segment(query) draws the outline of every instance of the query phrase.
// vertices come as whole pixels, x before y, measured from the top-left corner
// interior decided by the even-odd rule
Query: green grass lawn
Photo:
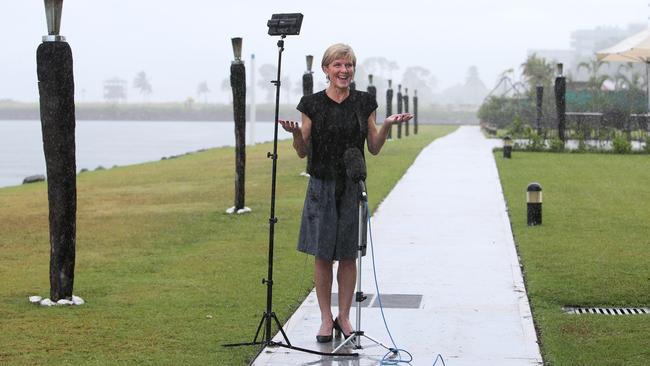
[[[514,152],[511,160],[503,159],[500,151],[495,155],[508,206],[515,239],[522,259],[535,322],[539,332],[545,361],[550,365],[631,365],[650,366],[650,315],[625,316],[581,315],[562,314],[561,308],[568,305],[626,307],[650,306],[650,156],[601,154],[563,154]],[[526,221],[526,186],[532,182],[539,182],[543,189],[543,225],[529,228]]]
[[[215,149],[170,160],[85,173],[78,176],[78,207],[75,294],[85,299],[87,304],[79,307],[45,308],[29,304],[28,295],[49,296],[49,244],[46,184],[42,183],[0,189],[0,365],[46,364],[77,365],[244,365],[259,351],[254,347],[222,348],[221,343],[251,341],[265,307],[266,287],[260,283],[267,274],[271,179],[271,160],[265,156],[272,144],[247,147],[246,203],[254,212],[234,217],[223,212],[234,203],[234,150],[230,148]],[[275,235],[274,310],[284,323],[312,288],[312,259],[297,252],[295,248],[307,179],[299,175],[306,162],[297,158],[288,140],[279,144]],[[373,210],[408,168],[422,148],[434,139],[455,130],[450,126],[421,126],[419,135],[387,143],[378,157],[367,154],[370,203]]]

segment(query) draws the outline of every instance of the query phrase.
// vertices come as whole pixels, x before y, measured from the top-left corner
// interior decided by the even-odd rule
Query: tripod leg
[[[391,348],[376,340],[369,336],[365,334],[362,336],[368,339],[378,345],[381,346],[387,350],[391,350]]]
[[[293,347],[290,342],[288,338],[275,313],[271,313],[272,316],[285,341],[289,347]]]
[[[261,329],[267,317],[266,313],[265,312],[259,324],[253,341],[254,343],[257,342],[258,337]]]
[[[343,340],[343,342],[336,347],[332,352],[332,354],[335,354],[336,353],[343,348],[346,344],[350,343],[353,344],[357,336],[355,333],[353,333],[347,338]],[[362,347],[357,347],[355,346],[356,349],[360,348]]]

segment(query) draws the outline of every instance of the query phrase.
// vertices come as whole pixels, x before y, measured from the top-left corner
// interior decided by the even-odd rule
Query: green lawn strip
[[[523,264],[535,322],[540,334],[545,361],[551,365],[650,365],[650,315],[628,316],[574,315],[562,314],[561,306],[637,307],[650,305],[650,157],[641,155],[530,153],[517,151],[510,160],[501,158],[501,153],[495,153],[515,238]],[[539,182],[543,189],[543,225],[528,228],[526,217],[526,186],[532,182]]]
[[[247,147],[246,204],[254,212],[234,217],[223,212],[234,204],[234,154],[232,148],[215,149],[174,159],[80,174],[78,178],[77,256],[75,293],[88,301],[85,306],[70,308],[43,308],[27,303],[28,295],[49,296],[49,250],[46,183],[0,189],[0,324],[0,365],[46,364],[55,360],[60,364],[105,365],[245,364],[257,353],[256,347],[222,348],[221,343],[251,341],[265,307],[266,289],[260,282],[267,274],[271,179],[271,160],[265,156],[273,147],[268,143]],[[295,248],[307,179],[298,174],[305,168],[305,160],[298,159],[288,140],[279,144],[276,208],[274,279],[274,310],[282,322],[286,321],[311,289],[313,259],[297,252]],[[367,154],[371,208],[375,208],[411,164],[421,149],[433,140],[454,130],[452,126],[420,126],[420,134],[387,143],[379,157]]]

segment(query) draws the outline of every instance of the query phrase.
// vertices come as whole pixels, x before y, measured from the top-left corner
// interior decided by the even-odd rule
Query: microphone
[[[357,148],[352,147],[347,149],[344,153],[343,159],[346,171],[346,174],[350,179],[359,184],[361,198],[366,196],[365,181],[367,175],[365,163],[361,151]]]

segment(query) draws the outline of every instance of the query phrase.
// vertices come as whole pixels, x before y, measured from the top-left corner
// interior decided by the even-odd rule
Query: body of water
[[[92,171],[99,166],[109,168],[115,165],[119,166],[158,160],[165,156],[177,155],[206,148],[226,146],[235,146],[234,122],[182,122],[130,121],[76,121],[76,165],[78,171],[84,168]],[[31,175],[46,173],[40,120],[22,121],[0,121],[0,187],[17,185],[21,184],[24,178]],[[273,122],[255,122],[255,143],[273,141],[274,127]],[[278,138],[283,139],[292,137],[279,126]],[[250,123],[247,123],[247,142],[250,141]]]

